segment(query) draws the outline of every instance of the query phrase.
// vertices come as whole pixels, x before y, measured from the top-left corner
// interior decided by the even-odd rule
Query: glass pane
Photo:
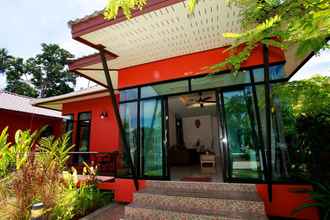
[[[289,157],[288,148],[286,140],[290,140],[291,139],[290,135],[286,135],[287,129],[285,129],[285,124],[291,128],[292,124],[292,120],[291,115],[292,111],[284,103],[280,103],[280,99],[273,94],[272,100],[271,123],[271,141],[272,175],[272,179],[275,181],[286,181],[289,177]],[[265,100],[264,85],[258,85],[257,90],[259,105],[260,113],[261,117],[262,129],[264,140],[266,140],[266,125]],[[294,149],[297,145],[293,145],[291,149]],[[268,147],[265,145],[266,152],[268,151]],[[294,152],[294,155],[297,156],[297,152]]]
[[[134,89],[129,89],[120,91],[120,100],[121,102],[135,100],[138,98],[138,89],[136,88],[132,88]]]
[[[252,96],[251,88],[247,87],[246,89],[226,92],[223,93],[224,99],[224,112],[227,130],[227,140],[229,155],[229,175],[231,178],[246,179],[261,179],[262,175],[260,163],[260,157],[257,144],[257,134],[255,128],[254,112],[252,108]]]
[[[138,129],[137,124],[137,102],[132,102],[128,103],[120,104],[120,112],[122,121],[126,136],[129,146],[132,160],[136,167],[138,167],[137,162],[138,162],[137,145],[138,141],[137,130]],[[123,149],[121,150],[121,154],[123,157],[123,166],[120,168],[122,172],[121,175],[126,175],[128,174],[129,160],[128,156],[125,150]]]
[[[162,124],[162,105],[161,100],[147,100],[141,102],[141,118],[140,116],[141,123],[140,128],[141,126],[141,145],[143,150],[144,158],[143,164],[144,170],[144,176],[163,176],[163,152],[162,133],[163,129]]]
[[[91,113],[90,112],[87,112],[83,113],[79,113],[79,114],[78,118],[79,116],[78,120],[82,121],[83,120],[90,120],[91,118]]]
[[[69,114],[71,115],[65,115],[64,118],[65,132],[68,132],[73,130],[73,125],[74,121],[73,114]]]
[[[284,71],[284,67],[281,63],[281,65],[277,65],[273,66],[270,67],[270,80],[274,80],[281,79],[285,77]],[[264,68],[256,68],[258,69],[254,69],[253,71],[255,79],[255,82],[259,82],[264,81]]]
[[[142,87],[141,90],[141,98],[145,98],[150,97],[165,95],[178,93],[187,92],[189,91],[189,87],[187,79],[183,81],[180,81],[168,83],[159,84],[150,86]]]
[[[90,131],[89,133],[90,126],[89,122],[84,121],[80,121],[82,122],[79,122],[79,134],[78,139],[79,137],[79,142],[78,151],[81,152],[88,152],[89,144],[89,137]]]
[[[241,72],[240,72],[236,75],[232,73],[221,74],[213,75],[215,74],[204,76],[206,77],[196,78],[191,80],[192,88],[192,90],[201,90],[215,88],[233,85],[241,84],[246,83],[250,83],[250,80],[249,71],[243,71]]]

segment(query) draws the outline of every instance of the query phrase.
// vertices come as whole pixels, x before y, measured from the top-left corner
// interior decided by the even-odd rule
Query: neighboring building
[[[0,128],[1,132],[7,126],[9,130],[9,141],[14,141],[14,137],[15,133],[18,129],[25,130],[29,129],[29,130],[33,131],[42,127],[48,124],[48,128],[44,131],[48,134],[61,135],[62,129],[63,119],[60,112],[48,109],[32,106],[31,102],[35,99],[28,97],[22,96],[4,91],[0,91]]]
[[[239,11],[228,7],[225,1],[214,0],[200,1],[193,16],[188,14],[183,0],[152,0],[143,10],[135,12],[133,18],[128,20],[121,14],[114,20],[105,22],[101,12],[70,23],[73,39],[100,51],[100,53],[81,58],[69,64],[70,70],[100,85],[101,86],[61,96],[38,100],[34,104],[38,106],[62,111],[63,115],[71,119],[67,125],[68,130],[73,130],[73,139],[77,151],[94,153],[119,151],[119,158],[115,183],[105,183],[101,187],[115,190],[115,200],[120,201],[132,202],[134,187],[132,179],[138,179],[141,187],[145,185],[145,180],[179,180],[224,182],[231,183],[257,183],[257,188],[265,203],[267,215],[288,217],[296,206],[307,200],[307,194],[295,194],[292,192],[301,190],[301,184],[291,184],[287,171],[288,165],[287,159],[288,147],[283,141],[279,116],[275,114],[276,109],[271,112],[271,134],[267,136],[267,111],[265,91],[267,87],[264,70],[268,67],[264,54],[269,58],[269,76],[271,85],[288,81],[310,57],[296,58],[294,54],[294,45],[285,52],[277,48],[270,47],[268,55],[260,45],[242,65],[242,71],[235,76],[226,69],[206,77],[211,72],[210,67],[224,60],[230,55],[226,50],[230,42],[222,37],[223,32],[236,32],[240,31]],[[122,123],[125,136],[129,149],[125,151],[120,140],[121,131],[118,121]],[[307,210],[301,214],[307,219],[315,219],[315,210]],[[117,118],[114,98],[119,105],[121,119]],[[268,138],[271,142],[271,149],[261,143]],[[110,96],[113,84],[116,96]],[[272,192],[272,202],[268,201],[271,197],[268,192]],[[268,176],[270,166],[272,177]]]

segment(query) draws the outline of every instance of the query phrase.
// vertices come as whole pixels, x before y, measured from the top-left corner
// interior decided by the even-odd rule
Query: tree
[[[22,58],[16,58],[4,59],[6,64],[4,69],[7,79],[7,83],[6,90],[15,93],[32,97],[40,97],[42,98],[64,94],[73,91],[76,83],[76,77],[68,71],[67,67],[68,59],[73,58],[72,54],[55,44],[42,44],[42,52],[34,57],[24,61]]]
[[[7,84],[5,90],[11,92],[22,95],[32,97],[36,97],[38,96],[37,92],[29,81],[29,76],[27,73],[26,67],[23,59],[21,58],[12,58],[7,61],[7,64],[5,70],[5,75],[6,73]]]
[[[2,48],[0,48],[0,74],[2,71],[3,73],[5,69],[8,65],[9,60],[13,57],[9,56],[8,51],[6,49]]]
[[[232,55],[224,61],[212,67],[213,71],[227,67],[237,72],[240,69],[241,63],[248,59],[253,49],[261,43],[270,46],[278,47],[285,49],[292,45],[297,45],[297,56],[303,56],[307,53],[313,52],[317,53],[322,49],[329,48],[330,46],[327,41],[330,37],[330,0],[262,0],[258,1],[254,0],[231,0],[229,4],[241,8],[241,21],[244,32],[239,34],[235,33],[224,33],[225,37],[234,39],[235,41],[229,49]],[[111,19],[115,18],[118,12],[121,7],[125,15],[129,18],[131,17],[131,11],[135,9],[140,9],[147,4],[147,0],[109,0],[104,14],[106,19]],[[195,6],[199,2],[196,0],[188,0],[188,11],[193,12]],[[245,45],[242,50],[242,45]]]

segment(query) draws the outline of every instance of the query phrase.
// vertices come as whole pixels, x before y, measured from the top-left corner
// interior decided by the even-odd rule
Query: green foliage
[[[281,112],[283,117],[284,133],[289,145],[290,159],[291,163],[290,172],[291,176],[300,178],[303,177],[311,177],[312,174],[320,173],[326,178],[327,167],[322,171],[320,167],[315,167],[315,165],[323,162],[320,159],[320,152],[325,152],[330,151],[330,142],[328,136],[330,132],[330,77],[325,77],[317,76],[307,80],[295,81],[284,84],[277,85],[273,87],[273,96],[279,99],[281,104]]]
[[[294,214],[299,212],[304,209],[314,207],[319,208],[321,212],[322,218],[324,220],[328,220],[330,217],[330,186],[328,185],[324,185],[320,183],[316,182],[312,182],[314,186],[314,190],[310,192],[309,191],[310,197],[313,202],[307,203],[300,206],[294,210]]]
[[[293,116],[297,118],[303,115],[316,116],[322,114],[330,115],[330,77],[317,76],[307,80],[295,81],[279,86],[274,86],[273,91],[274,95],[279,97],[283,105],[290,105]]]
[[[69,157],[69,151],[74,147],[69,145],[70,133],[64,134],[62,137],[56,138],[52,136],[39,138],[45,128],[34,132],[18,130],[15,135],[15,144],[8,143],[8,129],[6,128],[0,133],[0,215],[2,219],[29,219],[31,206],[35,202],[43,202],[46,211],[45,214],[48,219],[70,219],[83,216],[112,201],[112,194],[102,192],[96,188],[96,169],[85,164],[84,172],[83,174],[88,176],[87,181],[78,183],[78,179],[76,171],[73,174],[65,173],[65,164]]]
[[[214,67],[229,66],[236,72],[240,67],[240,63],[244,62],[249,56],[253,49],[260,43],[285,49],[293,45],[297,45],[297,56],[302,57],[312,52],[318,53],[322,49],[329,48],[330,44],[326,41],[330,36],[330,4],[328,0],[298,0],[294,1],[288,0],[268,0],[264,1],[246,0],[234,0],[229,3],[241,9],[241,19],[242,27],[246,31],[240,34],[224,34],[225,37],[234,38],[235,42],[230,49],[232,56],[225,61]],[[241,48],[242,44],[246,46],[243,50]]]
[[[65,219],[63,220],[70,219],[84,216],[92,211],[105,205],[110,203],[113,197],[112,192],[103,192],[96,188],[95,172],[87,173],[84,174],[88,176],[87,181],[81,182],[79,183],[80,187],[77,187],[77,183],[78,179],[77,172],[74,168],[72,174],[67,172],[63,175],[67,186],[65,188],[62,193],[58,195],[56,205],[50,212],[50,219]],[[86,164],[86,170],[94,170]]]
[[[13,92],[22,95],[33,97],[47,97],[64,94],[73,91],[76,81],[76,77],[68,71],[66,66],[68,62],[68,59],[73,58],[72,54],[55,44],[42,44],[42,52],[34,57],[26,60],[9,56],[7,51],[4,49],[0,49],[0,67],[6,75],[7,81],[7,85],[5,89],[10,92]]]
[[[74,145],[69,146],[70,144],[70,140],[71,132],[69,132],[56,139],[54,136],[46,137],[41,138],[39,142],[39,147],[38,149],[40,154],[37,156],[42,157],[48,157],[46,158],[40,158],[40,160],[56,161],[62,170],[65,166],[66,162],[69,158],[69,152],[73,149]]]

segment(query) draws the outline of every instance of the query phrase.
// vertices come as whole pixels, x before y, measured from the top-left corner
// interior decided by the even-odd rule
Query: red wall
[[[83,112],[91,112],[91,120],[90,143],[90,151],[99,152],[110,152],[118,150],[119,142],[119,134],[110,98],[108,97],[104,97],[81,101],[63,104],[63,115],[72,114],[73,112],[75,122],[78,120],[78,113]],[[73,142],[75,142],[76,136],[76,127],[78,123],[74,123]],[[108,113],[108,117],[101,119],[100,115],[102,111]]]
[[[14,136],[16,132],[18,129],[25,130],[29,129],[32,131],[39,129],[45,125],[48,125],[52,127],[54,135],[57,136],[61,135],[62,129],[62,119],[60,118],[51,117],[33,114],[13,111],[5,110],[0,110],[0,131],[2,131],[5,127],[9,126],[9,141],[12,142],[14,141]]]
[[[284,217],[292,217],[303,220],[318,220],[319,218],[318,210],[315,208],[308,208],[301,211],[294,215],[293,212],[296,208],[301,206],[303,204],[311,202],[310,195],[302,191],[310,190],[313,188],[308,185],[297,185],[273,184],[273,198],[272,203],[268,201],[268,190],[266,184],[257,184],[257,190],[259,194],[262,198],[265,204],[267,214],[271,216]]]
[[[119,70],[118,79],[118,87],[122,88],[151,83],[194,76],[195,75],[205,74],[210,72],[209,67],[220,62],[225,60],[228,56],[228,52],[225,52],[226,48],[219,48],[211,50],[196,53],[167,59],[145,64],[134,66]],[[248,60],[241,67],[247,67],[259,65],[263,64],[263,58],[262,47],[260,46],[255,49]],[[279,49],[275,48],[270,48],[270,61],[271,63],[283,61],[285,60],[283,52]]]

